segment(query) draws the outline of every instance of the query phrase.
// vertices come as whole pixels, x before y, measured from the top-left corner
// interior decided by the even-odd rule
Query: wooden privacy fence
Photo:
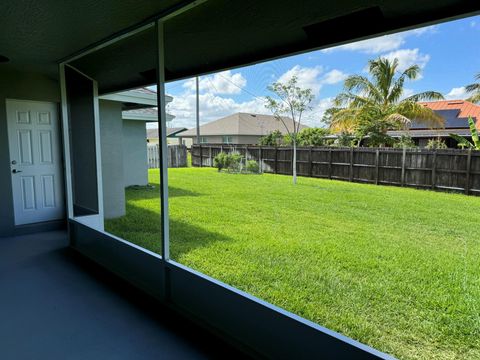
[[[447,191],[462,192],[466,194],[480,195],[480,151],[448,149],[444,150],[409,149],[375,148],[363,148],[303,147],[297,149],[297,173],[301,176],[324,178],[376,184],[402,186]],[[291,147],[279,147],[232,145],[192,145],[192,166],[213,166],[213,159],[220,152],[231,152],[236,151],[248,160],[252,159],[258,161],[262,172],[288,175],[292,174],[292,155],[293,151]]]
[[[187,149],[185,145],[168,145],[168,168],[183,167],[187,167]],[[147,150],[148,168],[160,168],[159,148],[159,144],[147,144]]]

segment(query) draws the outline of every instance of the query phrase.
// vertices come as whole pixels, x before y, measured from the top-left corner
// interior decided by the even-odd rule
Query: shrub
[[[276,146],[281,145],[283,139],[283,135],[282,134],[279,130],[275,130],[267,135],[260,138],[259,143],[260,145],[269,146]]]
[[[233,172],[241,172],[241,166],[242,158],[240,154],[236,152],[232,153],[227,155],[228,162],[227,160],[227,167],[228,171]]]
[[[215,156],[214,161],[214,168],[215,166],[218,170],[219,171],[228,167],[228,156],[225,152],[221,152]]]
[[[445,141],[439,138],[435,139],[430,139],[427,144],[426,148],[429,149],[447,149],[448,147],[445,142]]]
[[[402,135],[393,145],[394,148],[415,148],[417,147],[415,143],[412,138],[408,135]]]
[[[246,171],[248,172],[255,173],[259,173],[259,165],[257,161],[253,160],[248,160],[246,163]]]
[[[340,147],[351,147],[355,146],[356,139],[354,138],[356,137],[351,134],[345,133],[342,132],[342,133],[338,135],[337,139],[334,141],[333,145]]]
[[[326,136],[330,133],[328,129],[320,128],[304,128],[299,132],[298,137],[298,144],[301,146],[322,146],[326,145]]]

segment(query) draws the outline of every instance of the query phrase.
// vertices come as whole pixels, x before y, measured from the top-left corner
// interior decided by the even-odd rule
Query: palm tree
[[[478,73],[475,77],[475,79],[479,81],[479,82],[468,85],[465,88],[468,94],[469,93],[473,93],[473,95],[469,98],[466,100],[475,103],[479,103],[480,101],[480,73]]]
[[[386,135],[387,130],[403,129],[408,128],[413,119],[420,121],[430,127],[437,126],[443,126],[444,120],[432,110],[418,103],[418,101],[423,101],[443,99],[442,94],[432,91],[428,91],[409,96],[402,99],[404,92],[404,85],[406,80],[415,80],[420,74],[420,67],[416,65],[411,66],[402,72],[398,71],[399,59],[390,60],[385,58],[379,58],[374,60],[370,60],[368,64],[369,77],[358,75],[351,75],[344,81],[344,91],[337,96],[334,101],[334,108],[329,110],[327,118],[333,131],[347,133],[355,133],[359,138],[359,143],[364,136],[369,134]]]

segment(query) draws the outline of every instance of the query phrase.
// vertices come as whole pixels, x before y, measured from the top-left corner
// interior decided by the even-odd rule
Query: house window
[[[233,136],[223,136],[222,141],[223,143],[228,144],[232,144],[233,142]]]
[[[202,137],[204,136],[200,137],[200,143],[203,144],[208,143],[208,138],[206,137]]]

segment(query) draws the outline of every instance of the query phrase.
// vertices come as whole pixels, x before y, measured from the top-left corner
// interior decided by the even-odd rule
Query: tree
[[[259,142],[260,145],[269,146],[280,146],[283,140],[283,135],[279,130],[275,130],[273,131],[267,135],[260,137]]]
[[[304,128],[299,132],[298,137],[298,144],[302,146],[322,146],[326,145],[326,137],[330,133],[328,129],[322,128]]]
[[[421,122],[431,127],[444,125],[443,118],[430,109],[418,103],[418,101],[423,101],[443,99],[442,94],[432,91],[423,92],[403,98],[405,80],[415,80],[420,74],[420,66],[412,65],[402,72],[398,71],[399,63],[398,59],[391,60],[384,58],[379,58],[368,62],[369,77],[358,75],[351,75],[344,81],[344,91],[335,97],[334,106],[324,115],[324,121],[329,122],[330,127],[334,132],[352,133],[356,135],[358,147],[363,138],[367,137],[372,138],[371,145],[376,146],[381,145],[377,142],[386,142],[390,141],[387,130],[398,130],[408,128],[412,120]]]
[[[293,157],[292,164],[293,182],[295,185],[297,181],[296,158],[297,139],[301,124],[302,116],[304,112],[311,109],[310,103],[314,100],[314,96],[311,89],[303,89],[298,86],[298,77],[292,76],[286,83],[276,82],[268,86],[268,90],[274,94],[275,98],[268,96],[266,98],[267,102],[266,107],[270,110],[277,120],[281,121],[285,128],[288,134],[292,138],[293,146]],[[291,122],[292,126],[290,128],[286,123]]]
[[[475,77],[475,79],[479,81],[478,82],[466,86],[465,88],[468,94],[469,93],[473,93],[471,97],[466,100],[475,103],[480,103],[480,73],[478,73]]]

